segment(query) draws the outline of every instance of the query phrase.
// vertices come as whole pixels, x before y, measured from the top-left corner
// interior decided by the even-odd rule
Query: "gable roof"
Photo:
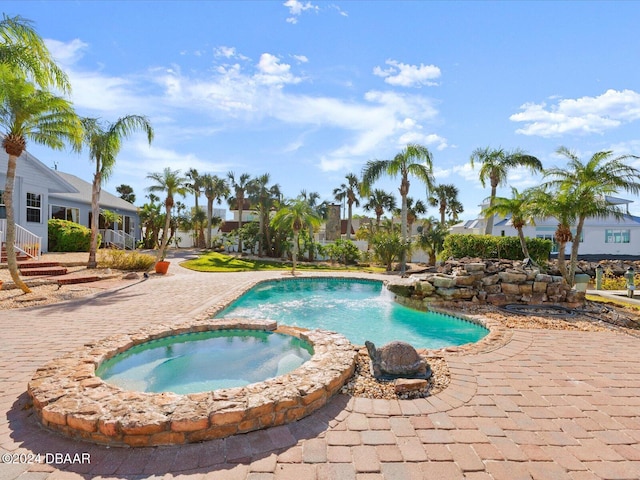
[[[91,204],[92,188],[92,184],[81,179],[74,175],[58,171],[52,171],[63,180],[74,187],[78,193],[53,193],[49,197],[64,199],[86,204]],[[123,210],[128,211],[137,212],[137,207],[130,203],[102,189],[100,196],[99,206],[103,208]]]
[[[39,176],[39,184],[43,185],[47,189],[49,193],[73,193],[78,192],[76,188],[63,178],[57,175],[55,171],[48,167],[32,154],[25,150],[19,157],[16,168],[16,177],[33,177],[35,174]],[[8,164],[8,155],[4,149],[0,149],[0,171],[4,173]]]

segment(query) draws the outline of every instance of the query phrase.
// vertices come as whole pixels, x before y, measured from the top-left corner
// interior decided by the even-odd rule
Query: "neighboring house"
[[[40,242],[39,250],[47,253],[47,221],[52,218],[66,219],[89,227],[91,215],[91,184],[73,175],[50,169],[31,154],[26,152],[18,159],[14,191],[14,208],[17,231],[16,246],[21,250],[26,244],[32,251],[34,242]],[[115,225],[110,225],[110,232],[102,232],[105,240],[131,247],[135,246],[135,242],[140,239],[140,224],[137,207],[103,190],[100,197],[100,209],[108,209],[122,216],[123,221]],[[4,201],[4,187],[6,180],[8,157],[4,150],[0,150],[0,243],[4,243],[4,238],[6,227],[6,211]],[[101,217],[100,228],[104,228],[104,223]]]
[[[631,215],[628,207],[633,201],[616,197],[606,196],[607,202],[618,207],[624,214],[623,218],[619,220],[612,216],[603,219],[595,218],[587,218],[584,225],[582,237],[580,241],[579,255],[634,256],[640,255],[640,217]],[[553,243],[552,254],[557,253],[557,246],[553,238],[559,222],[554,217],[543,219],[535,219],[533,224],[527,224],[523,229],[524,237],[550,239]],[[451,233],[472,233],[483,234],[485,223],[484,217],[454,225],[451,229]],[[517,236],[517,232],[511,223],[510,218],[495,217],[494,218],[493,236]],[[566,253],[570,253],[572,243],[567,243],[566,248]],[[575,225],[571,229],[575,234]]]

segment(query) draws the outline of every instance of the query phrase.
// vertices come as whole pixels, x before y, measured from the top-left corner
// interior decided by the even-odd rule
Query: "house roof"
[[[34,172],[26,173],[25,168],[27,163],[33,169],[41,174],[41,180],[46,187],[49,193],[74,193],[78,190],[63,178],[57,175],[55,171],[48,167],[37,158],[25,150],[19,158],[16,175],[21,176],[33,175]],[[3,172],[6,171],[6,167],[8,160],[8,156],[4,149],[0,149],[0,164]],[[5,138],[1,136],[0,138]]]
[[[74,187],[78,193],[54,193],[49,196],[55,198],[64,199],[86,204],[91,204],[92,188],[92,184],[74,175],[58,171],[51,171],[56,174],[64,181]],[[103,208],[137,212],[137,207],[130,203],[102,189],[100,196],[99,206]]]

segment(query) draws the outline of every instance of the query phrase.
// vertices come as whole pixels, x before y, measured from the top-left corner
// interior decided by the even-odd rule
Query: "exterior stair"
[[[4,244],[0,250],[0,263],[7,263],[7,253]],[[17,256],[17,261],[19,262],[26,261],[30,258],[27,255],[21,252],[18,251],[16,252]]]
[[[53,276],[64,275],[67,273],[67,269],[56,262],[48,262],[29,261],[17,263],[22,276]]]

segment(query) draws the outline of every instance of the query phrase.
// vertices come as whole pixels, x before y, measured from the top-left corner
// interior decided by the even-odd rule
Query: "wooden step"
[[[20,272],[22,276],[45,276],[64,275],[68,272],[66,268],[57,266],[51,267],[45,267],[29,268],[22,270],[21,268]]]

